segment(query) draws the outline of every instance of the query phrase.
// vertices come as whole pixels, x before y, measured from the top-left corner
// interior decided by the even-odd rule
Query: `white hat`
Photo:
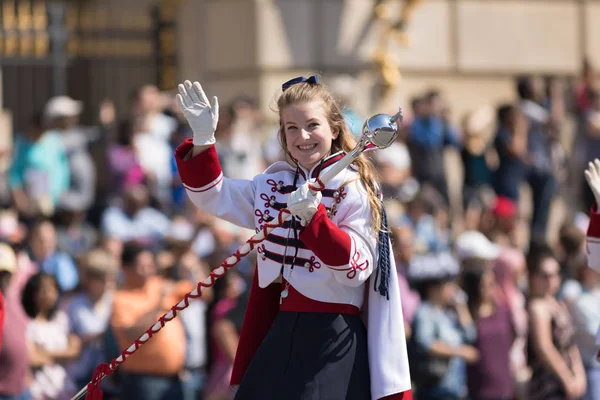
[[[411,160],[409,152],[407,146],[403,143],[398,142],[394,142],[384,151],[376,153],[376,158],[378,162],[389,165],[396,169],[403,170],[411,168]]]
[[[456,277],[459,273],[460,267],[453,255],[448,252],[440,252],[438,253],[429,253],[413,257],[408,266],[407,273],[407,277],[412,281],[422,281],[442,279],[450,279]]]
[[[58,96],[50,99],[46,104],[44,111],[44,116],[46,119],[50,119],[62,117],[71,117],[78,116],[82,112],[83,108],[83,104],[81,101],[77,101],[67,96]]]
[[[455,242],[455,249],[457,258],[461,261],[467,259],[474,258],[486,260],[495,260],[500,254],[500,247],[492,242],[482,233],[478,231],[467,231],[458,236]]]
[[[17,261],[15,253],[13,249],[8,245],[4,243],[0,243],[0,271],[5,271],[11,273],[11,274],[15,272],[17,265]]]

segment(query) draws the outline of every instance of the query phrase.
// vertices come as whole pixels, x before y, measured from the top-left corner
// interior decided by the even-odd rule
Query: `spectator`
[[[123,202],[122,206],[114,205],[106,209],[102,216],[101,227],[102,232],[105,236],[118,239],[123,242],[134,241],[151,247],[160,245],[169,228],[171,223],[168,217],[162,212],[157,209],[150,206],[150,195],[147,187],[142,185],[136,185],[126,189],[123,194]]]
[[[132,91],[130,99],[131,105],[132,119],[138,121],[145,127],[146,131],[161,142],[168,143],[177,126],[177,122],[174,118],[167,115],[163,112],[166,105],[162,103],[160,93],[158,89],[155,85],[148,84],[144,84]]]
[[[519,216],[518,204],[509,198],[502,196],[498,196],[495,201],[493,208],[494,224],[491,236],[494,241],[508,246],[520,247],[519,238],[519,223],[521,222]]]
[[[478,352],[472,345],[476,337],[476,332],[466,304],[458,299],[456,280],[458,273],[458,264],[447,254],[416,257],[411,264],[408,277],[417,285],[422,301],[415,315],[409,347],[412,353],[411,359],[420,361],[411,365],[411,375],[417,386],[416,398],[424,400],[445,399],[462,399],[467,395],[466,364],[477,362],[479,358]]]
[[[91,156],[88,150],[89,143],[93,140],[92,135],[79,126],[79,116],[83,108],[83,104],[67,96],[58,96],[50,99],[46,104],[44,111],[44,121],[48,129],[60,135],[64,146],[69,165],[70,179],[68,190],[61,194],[56,208],[67,211],[80,211],[89,209],[92,205],[95,196],[96,180],[96,170]]]
[[[57,239],[57,246],[59,250],[66,253],[75,258],[80,256],[92,249],[96,245],[98,238],[98,234],[94,226],[86,220],[87,214],[85,211],[76,211],[70,212],[64,211],[57,214],[58,225],[56,229]]]
[[[487,127],[492,124],[494,117],[492,107],[483,107],[466,116],[463,126],[463,143],[461,151],[461,157],[464,171],[463,192],[463,206],[466,211],[477,203],[477,194],[483,187],[492,187],[492,181],[491,160],[493,156],[491,145],[485,136]]]
[[[410,128],[410,136],[408,142],[411,149],[411,158],[420,162],[414,165],[415,176],[421,184],[427,182],[437,189],[448,202],[449,197],[444,166],[444,149],[448,146],[460,146],[458,134],[443,116],[444,107],[440,93],[436,91],[431,91],[425,95],[424,104],[425,111],[423,116],[416,117]]]
[[[561,274],[562,284],[559,293],[559,298],[567,303],[571,302],[580,296],[583,290],[579,278],[582,265],[587,265],[587,258],[585,246],[586,245],[585,234],[577,226],[568,224],[562,227],[559,233],[559,243],[562,251],[561,266]]]
[[[53,224],[48,220],[40,220],[35,223],[31,229],[29,245],[32,259],[38,266],[40,270],[55,277],[62,292],[66,292],[74,290],[79,283],[79,276],[77,268],[71,257],[67,254],[58,250],[56,230]]]
[[[129,187],[144,183],[146,179],[144,171],[139,162],[136,150],[134,146],[134,137],[139,131],[140,127],[134,122],[127,120],[120,123],[117,130],[117,137],[115,143],[111,144],[108,149],[107,156],[108,171],[112,178],[112,197],[117,196]]]
[[[403,316],[405,324],[405,330],[407,339],[411,334],[413,320],[420,303],[420,296],[409,284],[407,276],[409,266],[414,256],[414,235],[412,230],[405,228],[395,228],[393,231],[393,244],[396,266],[400,288],[400,292]]]
[[[497,286],[499,300],[506,304],[510,311],[516,337],[510,352],[511,369],[515,390],[519,398],[527,398],[527,385],[531,376],[531,372],[528,366],[526,353],[528,333],[528,318],[525,294],[527,290],[527,269],[525,256],[520,250],[512,248],[504,248],[495,262],[494,270]]]
[[[134,138],[134,144],[139,162],[151,182],[150,189],[153,196],[157,198],[159,202],[165,206],[169,205],[172,175],[170,169],[172,153],[170,139],[177,127],[177,121],[164,113],[165,105],[161,99],[160,92],[156,86],[146,84],[134,90],[131,97],[132,122],[139,127],[139,131]]]
[[[529,388],[529,398],[533,400],[539,399],[580,398],[586,393],[586,377],[580,354],[574,341],[574,331],[571,318],[565,304],[555,299],[560,286],[559,264],[548,249],[543,246],[534,246],[528,255],[528,265],[530,277],[530,301],[528,307],[530,318],[530,329],[531,333],[529,338],[528,357],[532,370],[532,376]]]
[[[16,220],[10,220],[15,215],[5,211],[2,215],[0,222],[0,240],[7,240],[10,244],[0,244],[0,269],[7,271],[12,271],[9,282],[6,282],[9,273],[0,273],[4,275],[3,284],[7,284],[2,289],[5,301],[5,320],[10,322],[5,325],[2,334],[2,341],[3,345],[0,351],[0,399],[17,400],[29,400],[30,396],[28,388],[29,372],[29,356],[26,338],[26,332],[29,319],[23,308],[22,301],[22,289],[31,276],[35,273],[35,267],[24,250],[19,249],[23,234],[20,230]]]
[[[51,399],[56,400],[68,400],[75,394],[76,388],[72,379],[67,372],[66,366],[71,362],[77,359],[80,353],[81,345],[80,339],[71,332],[67,314],[58,308],[60,290],[56,279],[43,271],[31,277],[25,286],[22,299],[24,308],[28,316],[32,319],[27,328],[27,337],[30,365],[32,369],[32,381],[29,386],[33,400]]]
[[[13,274],[14,274],[16,267],[16,256],[8,244],[0,243],[0,353],[1,355],[2,346],[3,330],[6,323],[5,315],[6,313],[4,296],[6,295],[9,284]]]
[[[533,202],[533,212],[531,224],[531,236],[544,240],[545,238],[549,213],[557,185],[551,153],[551,142],[548,130],[550,121],[550,114],[538,103],[540,99],[535,90],[531,77],[522,77],[517,80],[517,92],[520,100],[519,107],[529,122],[529,131],[527,137],[527,149],[530,162],[528,170],[527,180],[532,190]]]
[[[234,179],[251,179],[255,176],[261,173],[264,168],[259,148],[255,146],[257,139],[249,132],[236,130],[236,115],[233,107],[230,105],[221,109],[216,134],[220,139],[215,145],[219,155],[219,159],[224,169],[224,175]]]
[[[515,337],[515,332],[509,306],[504,302],[498,301],[493,267],[479,260],[479,265],[474,265],[463,273],[462,280],[464,289],[468,297],[468,305],[477,330],[477,338],[474,345],[478,352],[479,358],[477,362],[467,366],[468,377],[469,398],[476,400],[512,399],[515,393],[511,371],[510,353]]]
[[[82,387],[91,381],[95,367],[107,358],[103,350],[103,337],[107,329],[111,315],[117,265],[112,256],[104,250],[96,249],[84,255],[81,265],[81,290],[72,297],[64,307],[67,313],[72,331],[82,342],[81,356],[69,366],[69,375],[75,380],[77,387]]]
[[[157,267],[152,253],[139,246],[132,244],[125,246],[122,257],[123,276],[124,280],[122,288],[117,291],[114,297],[113,310],[110,324],[120,350],[127,348],[187,293],[193,289],[193,284],[188,281],[173,282],[157,276]],[[128,399],[158,400],[169,398],[183,398],[183,389],[179,374],[184,370],[186,347],[185,332],[181,320],[177,318],[169,322],[164,328],[127,360],[121,367],[122,397]]]
[[[213,299],[213,288],[203,288],[202,297],[190,303],[188,307],[179,314],[186,334],[187,351],[184,372],[182,376],[184,394],[183,400],[197,400],[202,392],[204,387],[207,373],[208,354],[207,347],[207,322],[206,317],[208,305]],[[180,279],[196,282],[202,282],[209,274],[208,266],[203,262],[191,251],[185,251],[178,260],[177,275]]]
[[[527,150],[528,122],[523,113],[516,107],[512,105],[506,104],[499,107],[497,112],[498,128],[495,140],[495,148],[499,158],[499,165],[494,174],[493,185],[497,195],[505,197],[515,202],[518,202],[520,185],[525,179],[527,172],[528,159]]]
[[[405,227],[414,231],[415,235],[415,252],[422,254],[433,252],[444,251],[448,246],[447,238],[443,236],[439,229],[438,222],[430,213],[430,205],[428,192],[421,188],[421,191],[411,200],[406,205],[406,213],[400,217],[396,224],[399,227]],[[438,209],[438,212],[443,211]]]
[[[405,195],[411,186],[415,187],[411,171],[411,161],[409,152],[407,146],[401,142],[394,142],[387,148],[385,152],[381,152],[377,153],[376,158],[381,177],[382,191],[385,198],[394,198],[399,197],[405,199]]]
[[[43,126],[42,115],[35,115],[31,120],[27,132],[17,137],[14,146],[14,157],[9,173],[9,186],[13,195],[14,202],[18,210],[27,218],[33,218],[41,214],[48,216],[54,213],[55,208],[61,197],[69,188],[70,172],[68,160],[62,138],[57,131],[46,131]]]

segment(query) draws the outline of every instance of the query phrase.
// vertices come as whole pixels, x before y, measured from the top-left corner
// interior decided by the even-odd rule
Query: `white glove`
[[[588,164],[588,169],[584,173],[588,184],[594,196],[597,206],[600,207],[600,159],[596,159]]]
[[[212,108],[207,97],[199,82],[191,83],[188,79],[182,84],[178,85],[179,94],[177,95],[177,99],[184,115],[188,122],[193,132],[193,144],[198,146],[214,144],[216,140],[214,135],[216,130],[219,116],[219,106],[217,97],[213,96]]]
[[[299,219],[302,225],[305,226],[309,224],[317,210],[322,198],[321,192],[313,193],[309,188],[309,182],[306,182],[296,190],[290,194],[288,198],[287,207],[291,214]],[[314,183],[314,179],[310,181]]]

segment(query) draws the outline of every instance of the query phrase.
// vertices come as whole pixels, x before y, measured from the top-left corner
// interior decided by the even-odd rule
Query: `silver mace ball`
[[[383,149],[389,147],[396,139],[403,122],[402,108],[396,114],[392,116],[385,114],[377,114],[369,118],[364,124],[362,130],[362,135],[360,143],[365,143],[365,150],[370,150],[376,148]]]
[[[357,146],[353,151],[359,154],[369,150],[382,149],[389,147],[396,139],[403,122],[403,118],[402,109],[400,108],[398,112],[392,116],[385,114],[376,114],[365,121],[362,130],[362,135]]]

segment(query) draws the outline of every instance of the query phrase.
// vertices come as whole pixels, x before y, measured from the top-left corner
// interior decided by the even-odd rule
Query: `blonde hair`
[[[280,125],[278,134],[281,145],[285,153],[292,161],[296,162],[288,151],[282,112],[288,106],[316,101],[322,101],[327,115],[328,122],[333,132],[337,132],[337,136],[332,142],[331,150],[332,154],[341,150],[347,153],[354,149],[356,142],[346,125],[344,117],[338,104],[325,85],[320,83],[316,84],[303,82],[292,85],[282,93],[277,102],[277,108],[279,113]],[[378,186],[376,170],[370,160],[362,154],[354,160],[353,165],[357,168],[359,176],[367,192],[368,201],[372,212],[372,226],[376,233],[381,230],[382,212],[382,206],[378,196]]]

